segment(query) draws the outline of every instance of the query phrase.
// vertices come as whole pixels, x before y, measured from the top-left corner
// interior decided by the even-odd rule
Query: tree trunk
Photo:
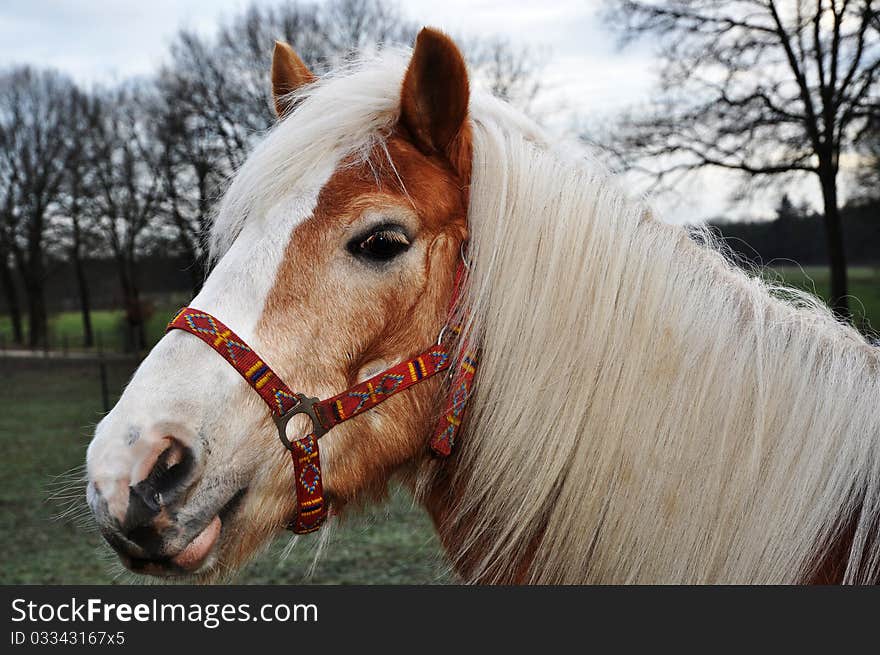
[[[187,233],[185,221],[175,208],[174,215],[178,225],[181,244],[188,260],[188,269],[190,276],[192,292],[193,298],[197,295],[203,284],[205,275],[203,263],[193,242]]]
[[[47,346],[48,326],[44,293],[44,275],[42,259],[40,255],[35,256],[32,252],[31,256],[26,260],[22,257],[18,260],[19,272],[24,282],[28,311],[28,344],[30,348],[37,348],[43,346]]]
[[[146,348],[146,343],[141,304],[139,296],[139,290],[136,283],[132,265],[123,258],[117,256],[117,262],[119,270],[125,316],[126,338],[124,345],[125,350],[137,352]]]
[[[21,345],[24,341],[22,327],[21,309],[18,296],[18,292],[15,285],[13,272],[4,253],[0,265],[0,277],[6,298],[6,304],[9,312],[12,329],[12,339],[15,344]]]
[[[46,310],[43,285],[41,275],[30,270],[25,277],[25,285],[28,303],[28,346],[34,349],[43,346],[47,346],[48,331]]]
[[[844,246],[842,225],[837,195],[836,170],[830,166],[822,166],[819,173],[823,196],[824,212],[824,221],[826,232],[826,245],[828,253],[830,273],[830,294],[829,303],[836,316],[848,322],[851,318],[848,300],[847,269],[846,256]]]
[[[131,329],[133,337],[133,343],[136,352],[140,352],[146,349],[146,340],[145,325],[144,308],[140,300],[139,289],[132,273],[131,280],[131,285],[132,301],[134,309],[131,315]]]
[[[207,237],[210,227],[212,212],[208,177],[210,168],[205,165],[199,165],[197,169],[197,174],[199,194],[198,201],[198,232],[196,236],[197,241],[203,245],[202,253],[195,253],[196,270],[198,277],[198,283],[194,290],[194,296],[200,291],[208,275],[209,262],[207,248]]]
[[[89,348],[94,345],[94,338],[90,312],[90,296],[81,253],[82,253],[81,234],[78,217],[74,214],[73,221],[73,239],[72,256],[75,272],[83,326],[83,343],[84,347]]]
[[[19,250],[17,261],[25,286],[29,311],[28,322],[29,331],[28,343],[31,348],[36,348],[41,346],[48,347],[48,323],[45,299],[45,266],[43,258],[43,220],[44,210],[42,206],[36,206],[28,223],[27,253],[26,258]]]
[[[199,255],[197,244],[202,235],[201,228],[197,234],[191,235],[192,226],[185,219],[181,213],[179,208],[177,191],[173,180],[169,180],[167,184],[168,194],[172,207],[172,214],[180,236],[180,242],[189,261],[188,269],[190,276],[192,293],[193,297],[197,296],[204,283],[205,273],[204,263]],[[196,171],[198,178],[199,197],[198,202],[199,210],[199,225],[201,225],[203,218],[208,210],[206,193],[207,189],[205,177],[197,166]]]
[[[90,311],[90,297],[87,280],[82,259],[78,251],[74,253],[74,265],[77,282],[78,291],[83,327],[83,346],[90,349],[94,344],[94,337]]]

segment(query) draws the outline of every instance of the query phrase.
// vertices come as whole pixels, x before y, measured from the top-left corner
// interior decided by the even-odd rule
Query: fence
[[[94,398],[89,402],[105,413],[109,411],[132,373],[141,360],[141,356],[112,353],[71,352],[64,354],[59,351],[48,351],[6,350],[0,352],[0,373],[5,381],[4,386],[9,385],[8,391],[14,393],[13,387],[20,374],[38,373],[41,378],[50,381],[57,378],[69,378],[74,375],[83,398]]]

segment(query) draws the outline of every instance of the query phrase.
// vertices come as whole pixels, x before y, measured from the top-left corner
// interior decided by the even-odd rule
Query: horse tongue
[[[221,521],[218,515],[205,528],[202,532],[198,535],[179,553],[171,559],[172,563],[181,568],[188,571],[192,571],[198,568],[207,556],[219,536],[221,528]]]

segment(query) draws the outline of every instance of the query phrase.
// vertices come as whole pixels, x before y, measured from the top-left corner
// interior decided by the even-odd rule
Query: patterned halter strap
[[[258,354],[220,320],[208,313],[186,306],[169,323],[165,332],[177,329],[193,334],[219,353],[245,380],[267,404],[277,426],[280,440],[290,452],[294,468],[297,514],[286,527],[299,535],[312,532],[320,528],[328,513],[323,496],[322,476],[318,440],[335,426],[375,407],[385,400],[443,371],[452,370],[448,399],[429,443],[431,452],[443,458],[450,454],[469,398],[476,369],[476,355],[466,342],[457,350],[461,353],[453,368],[451,351],[443,342],[442,336],[449,331],[460,335],[460,326],[447,326],[442,331],[438,344],[330,398],[322,400],[292,391]],[[287,435],[287,424],[297,414],[306,414],[312,422],[312,432],[292,442]],[[457,302],[464,273],[464,266],[459,264],[450,309]]]

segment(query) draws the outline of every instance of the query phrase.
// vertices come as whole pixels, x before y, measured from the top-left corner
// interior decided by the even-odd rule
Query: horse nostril
[[[178,498],[185,489],[194,468],[194,457],[191,450],[174,437],[168,436],[163,439],[164,448],[154,449],[154,460],[142,462],[139,468],[147,474],[138,482],[129,487],[129,500],[124,523],[126,528],[130,530],[146,524]]]
[[[191,450],[173,437],[167,437],[168,445],[158,456],[146,479],[138,484],[146,484],[152,492],[153,499],[161,505],[163,494],[173,494],[189,476],[193,468],[194,458]]]

